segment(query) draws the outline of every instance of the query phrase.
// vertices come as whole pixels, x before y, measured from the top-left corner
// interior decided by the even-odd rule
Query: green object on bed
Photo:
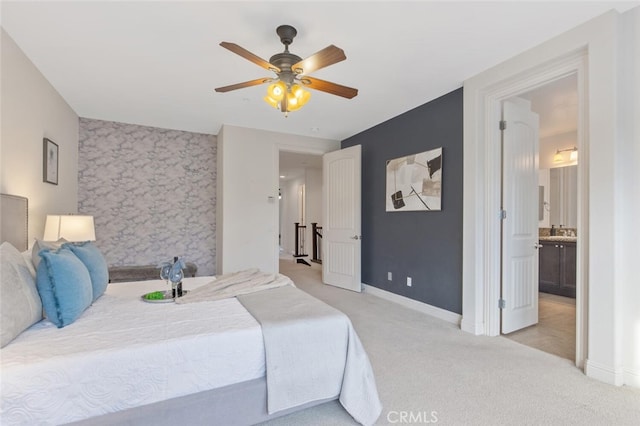
[[[156,291],[144,295],[144,298],[150,300],[160,300],[164,299],[164,292],[162,291]]]

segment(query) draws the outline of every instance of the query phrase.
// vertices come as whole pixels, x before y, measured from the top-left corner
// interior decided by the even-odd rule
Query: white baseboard
[[[484,323],[479,323],[467,320],[463,318],[461,321],[461,330],[475,335],[483,335],[485,334],[484,327]]]
[[[631,387],[640,388],[640,372],[638,371],[625,370],[624,373],[624,384]]]
[[[623,385],[624,379],[622,370],[617,370],[606,365],[587,359],[585,362],[585,369],[584,371],[587,376],[603,382],[617,386]]]
[[[389,292],[367,284],[362,284],[363,289],[364,291],[373,295],[392,302],[397,303],[403,306],[432,316],[453,324],[460,325],[461,315],[444,309],[440,308],[393,293]]]

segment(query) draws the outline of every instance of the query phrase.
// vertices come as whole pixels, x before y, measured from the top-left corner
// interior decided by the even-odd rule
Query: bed
[[[0,418],[3,424],[125,424],[138,425],[203,424],[244,425],[253,424],[332,400],[338,399],[355,420],[363,424],[374,424],[381,409],[369,360],[349,320],[344,314],[290,285],[282,286],[218,300],[197,300],[192,303],[149,303],[142,300],[140,295],[166,287],[163,281],[113,283],[73,322],[60,328],[47,319],[41,319],[21,332],[0,350],[1,390]],[[215,282],[213,277],[184,278],[183,287],[194,294]],[[8,260],[5,251],[10,249],[2,243],[3,281],[7,280]],[[7,288],[3,282],[3,299]],[[24,252],[21,258],[30,259]]]

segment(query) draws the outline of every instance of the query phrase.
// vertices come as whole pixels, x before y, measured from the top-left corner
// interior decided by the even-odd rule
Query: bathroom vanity
[[[576,237],[562,236],[549,236],[545,237],[541,236],[539,240],[539,291],[569,297],[575,298],[576,292]]]

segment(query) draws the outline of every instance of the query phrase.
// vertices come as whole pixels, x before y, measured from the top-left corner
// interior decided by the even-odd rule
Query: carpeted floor
[[[351,319],[367,351],[375,373],[383,410],[376,424],[510,425],[640,425],[640,389],[607,385],[587,377],[568,360],[523,345],[502,337],[475,336],[463,332],[456,326],[366,293],[355,293],[322,284],[320,269],[281,260],[280,271],[292,278],[298,287],[346,313]],[[270,426],[291,425],[351,425],[356,424],[337,402],[332,402],[265,423]]]

